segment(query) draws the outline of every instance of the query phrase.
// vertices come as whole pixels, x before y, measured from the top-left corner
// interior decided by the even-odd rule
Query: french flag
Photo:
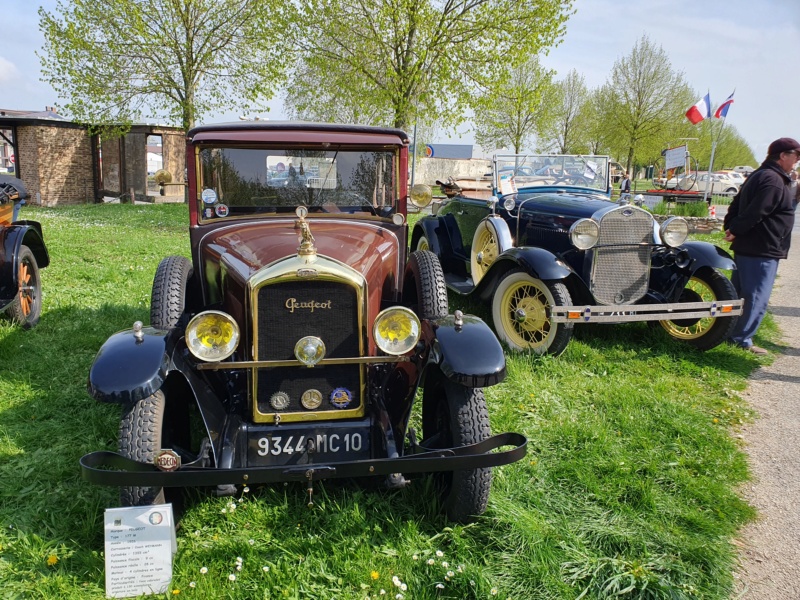
[[[707,93],[704,97],[688,110],[685,114],[689,121],[694,125],[695,125],[705,119],[711,117],[710,106],[710,93]]]
[[[728,110],[730,106],[734,101],[733,97],[735,92],[734,91],[717,109],[714,115],[717,119],[726,117]]]

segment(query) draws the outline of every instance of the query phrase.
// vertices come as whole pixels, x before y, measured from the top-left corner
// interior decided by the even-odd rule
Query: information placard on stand
[[[111,508],[105,511],[104,525],[105,543],[106,598],[123,598],[147,594],[163,593],[168,590],[172,576],[172,558],[177,549],[172,504],[137,507]]]

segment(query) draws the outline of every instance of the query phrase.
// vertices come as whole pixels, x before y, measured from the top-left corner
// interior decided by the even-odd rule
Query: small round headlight
[[[506,199],[505,197],[503,204],[504,208],[508,211],[512,211],[515,207],[516,206],[516,202],[514,198],[512,197],[507,197]]]
[[[295,356],[299,361],[308,366],[314,366],[325,357],[326,349],[324,342],[319,338],[315,336],[307,336],[300,339],[296,344],[294,350]]]
[[[186,329],[185,338],[188,349],[198,359],[209,362],[216,362],[226,359],[236,350],[240,337],[239,327],[231,316],[219,311],[205,311],[195,316],[189,323]]]
[[[581,250],[586,250],[591,248],[597,243],[599,236],[599,226],[597,222],[591,219],[584,218],[577,221],[570,227],[569,234],[570,240],[575,247]]]
[[[403,307],[392,307],[383,311],[377,316],[373,328],[374,338],[379,348],[384,352],[391,355],[402,355],[413,349],[419,340],[421,333],[421,325],[419,319],[410,309]]]
[[[660,228],[660,236],[664,244],[671,247],[676,247],[682,245],[687,238],[689,233],[689,229],[687,221],[680,217],[672,217],[663,222]]]

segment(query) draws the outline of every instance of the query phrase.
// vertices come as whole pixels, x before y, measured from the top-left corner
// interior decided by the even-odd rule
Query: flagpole
[[[713,165],[716,147],[727,119],[727,110],[722,117],[722,122],[718,132],[716,141],[713,138],[713,124],[712,127],[712,146],[709,166],[708,171],[708,176],[706,181],[706,185],[704,193],[703,201],[707,202],[709,187],[711,184]],[[735,89],[729,98],[730,99],[735,93]]]

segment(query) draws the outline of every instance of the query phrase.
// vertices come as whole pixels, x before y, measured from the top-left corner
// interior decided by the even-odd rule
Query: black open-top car
[[[457,293],[490,302],[496,334],[512,349],[554,354],[563,352],[572,336],[573,326],[580,323],[658,322],[668,334],[703,351],[715,347],[728,337],[742,306],[729,279],[722,271],[736,268],[730,255],[710,243],[687,240],[689,229],[685,219],[673,216],[660,224],[649,211],[626,203],[611,202],[608,156],[529,155],[497,155],[491,181],[477,187],[474,181],[442,183],[448,199],[434,215],[419,219],[412,233],[411,248],[431,251],[440,259],[448,287]]]
[[[24,328],[30,328],[37,324],[41,315],[42,301],[39,269],[49,265],[49,256],[43,238],[41,223],[34,221],[18,219],[20,207],[29,196],[24,184],[20,179],[6,175],[0,175],[0,311],[4,311],[14,322],[18,323]]]
[[[192,260],[175,255],[162,260],[154,277],[149,328],[137,322],[132,329],[115,334],[101,348],[90,371],[89,392],[98,400],[122,405],[119,452],[95,452],[82,458],[84,476],[92,482],[122,486],[122,503],[128,505],[159,503],[181,486],[216,486],[218,494],[234,494],[240,486],[295,480],[306,482],[310,493],[317,479],[381,476],[388,486],[399,487],[416,474],[433,473],[447,514],[452,520],[467,521],[485,510],[491,483],[491,467],[521,459],[527,442],[518,433],[492,436],[482,388],[501,382],[505,375],[504,352],[493,333],[478,317],[449,312],[443,274],[437,257],[428,251],[408,252],[406,214],[409,137],[397,129],[308,123],[246,122],[195,127],[189,132],[187,154]],[[409,426],[412,408],[421,388],[421,436]]]

